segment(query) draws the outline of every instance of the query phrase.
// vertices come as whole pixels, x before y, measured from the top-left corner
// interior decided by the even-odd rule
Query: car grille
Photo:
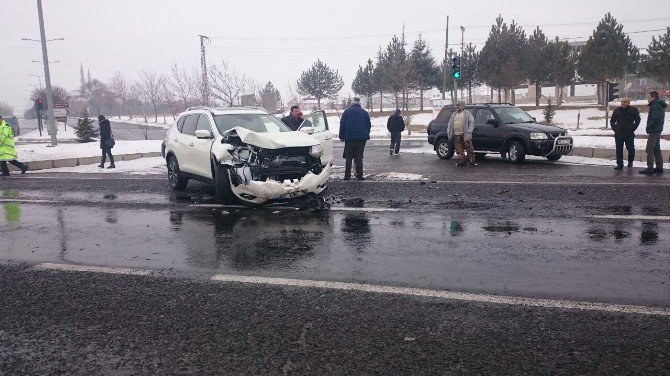
[[[566,136],[566,132],[552,132],[554,133],[549,133],[550,137],[552,140],[557,138],[558,137],[562,136]]]

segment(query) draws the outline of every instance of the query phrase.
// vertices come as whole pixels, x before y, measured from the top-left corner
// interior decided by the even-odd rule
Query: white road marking
[[[372,213],[387,212],[396,212],[401,211],[401,209],[395,208],[367,208],[363,207],[359,208],[355,207],[331,207],[330,209],[331,211],[354,212],[368,212]]]
[[[0,199],[0,203],[27,203],[31,204],[40,203],[53,204],[58,203],[60,202],[55,200],[37,199]]]
[[[634,215],[594,215],[587,218],[602,219],[615,219],[636,220],[645,220],[666,221],[670,221],[670,216],[656,216]]]
[[[214,275],[211,280],[221,282],[231,282],[280,286],[315,288],[349,291],[404,295],[408,296],[425,297],[474,302],[499,304],[556,309],[585,310],[615,313],[635,314],[665,316],[670,316],[670,308],[652,307],[629,305],[612,304],[593,302],[561,300],[527,298],[519,297],[468,293],[462,292],[413,288],[353,283],[310,280],[264,277],[232,275]]]
[[[118,268],[105,267],[81,265],[46,263],[35,265],[35,269],[44,270],[74,271],[79,272],[88,272],[112,274],[130,275],[139,276],[147,276],[151,274],[151,271],[147,270]]]

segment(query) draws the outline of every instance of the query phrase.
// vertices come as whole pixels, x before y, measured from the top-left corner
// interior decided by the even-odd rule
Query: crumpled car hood
[[[317,139],[305,133],[299,131],[272,133],[259,133],[240,127],[236,127],[228,131],[224,136],[224,138],[236,133],[237,135],[243,143],[254,146],[267,149],[279,149],[289,147],[311,147],[320,143]]]

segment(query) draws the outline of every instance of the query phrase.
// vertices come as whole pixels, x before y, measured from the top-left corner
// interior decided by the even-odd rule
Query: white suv
[[[311,194],[320,194],[326,188],[332,168],[333,146],[332,135],[328,129],[327,119],[323,111],[317,111],[310,114],[297,131],[292,131],[276,117],[259,108],[220,108],[196,107],[183,112],[168,132],[162,146],[162,151],[167,163],[169,185],[176,190],[184,190],[190,178],[214,184],[219,201],[224,203],[263,204]]]

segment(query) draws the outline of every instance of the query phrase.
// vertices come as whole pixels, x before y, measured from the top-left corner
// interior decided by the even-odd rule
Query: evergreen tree
[[[503,33],[507,32],[507,26],[503,22],[502,16],[498,16],[495,23],[492,27],[487,40],[481,52],[480,57],[479,70],[482,81],[493,89],[498,89],[498,101],[501,101],[499,89],[504,86],[504,81],[502,67],[506,60],[504,58]]]
[[[608,12],[598,25],[584,47],[582,48],[579,59],[578,69],[580,76],[587,80],[602,83],[608,80],[618,79],[623,77],[626,71],[631,71],[636,67],[639,60],[639,52],[630,39],[623,31],[623,25],[619,24],[616,19]]]
[[[269,94],[267,93],[275,94],[276,102],[279,107],[279,108],[284,107],[280,104],[282,103],[282,98],[280,93],[278,89],[275,88],[271,81],[268,81],[264,87],[260,90],[258,97],[261,98],[263,94]]]
[[[80,142],[92,142],[93,138],[98,136],[97,130],[93,126],[93,120],[89,118],[88,110],[84,110],[81,116],[78,120],[76,130],[77,140]]]
[[[315,97],[317,101],[318,108],[320,109],[321,99],[331,97],[337,94],[344,85],[343,80],[337,70],[332,70],[325,64],[318,59],[309,70],[303,72],[297,83],[297,89],[300,94]]]
[[[550,98],[547,98],[547,103],[543,111],[544,118],[547,123],[551,123],[555,114],[556,110],[554,105]]]
[[[658,40],[654,37],[652,37],[652,41],[647,49],[649,55],[645,61],[644,65],[646,73],[656,80],[666,85],[670,85],[670,27],[668,27],[665,35],[659,36]]]
[[[524,67],[529,81],[536,86],[535,91],[535,106],[539,107],[542,86],[549,83],[548,60],[547,50],[548,40],[539,27],[537,27],[527,41],[524,54]]]
[[[400,108],[400,97],[406,100],[406,95],[412,80],[412,67],[405,46],[404,31],[401,37],[394,35],[386,48],[387,75],[386,76],[390,91],[394,94],[396,108]]]
[[[375,66],[373,75],[374,79],[374,85],[376,89],[376,92],[380,93],[380,114],[383,110],[384,96],[384,92],[390,91],[389,87],[388,74],[388,60],[386,55],[380,47],[377,56],[377,60]]]
[[[499,90],[498,99],[501,102],[500,89],[504,89],[507,97],[507,90],[511,90],[512,98],[514,102],[514,92],[517,87],[527,80],[527,75],[522,65],[523,61],[522,58],[526,42],[526,38],[525,33],[522,28],[513,21],[509,26],[504,22],[502,17],[498,16],[480,56],[480,68],[483,80],[490,86]]]
[[[527,81],[527,75],[523,68],[523,54],[526,44],[526,37],[525,33],[521,27],[513,21],[503,34],[503,41],[505,54],[503,58],[504,59],[503,70],[503,89],[504,87],[507,100],[507,90],[511,91],[511,103],[515,104],[515,89]]]
[[[375,69],[373,61],[370,59],[368,59],[367,64],[364,68],[359,66],[356,76],[352,84],[352,90],[357,94],[366,96],[368,99],[368,107],[371,111],[372,103],[372,97],[376,91],[375,83],[374,70]]]
[[[573,82],[575,77],[575,69],[577,58],[575,54],[567,41],[561,41],[557,38],[547,44],[547,57],[546,64],[548,75],[548,81],[556,87],[557,106],[562,104],[563,88]]]
[[[464,48],[464,55],[461,60],[461,85],[467,88],[468,94],[468,102],[472,102],[472,91],[473,87],[481,84],[481,79],[479,76],[479,70],[480,52],[476,51],[476,47],[471,43]],[[443,73],[439,72],[440,76]]]
[[[424,106],[424,91],[429,90],[436,86],[435,76],[440,74],[438,67],[433,57],[430,49],[427,45],[421,34],[419,34],[419,38],[415,42],[412,50],[410,54],[410,58],[414,74],[413,77],[413,87],[419,90],[420,94],[420,109],[423,110]]]

